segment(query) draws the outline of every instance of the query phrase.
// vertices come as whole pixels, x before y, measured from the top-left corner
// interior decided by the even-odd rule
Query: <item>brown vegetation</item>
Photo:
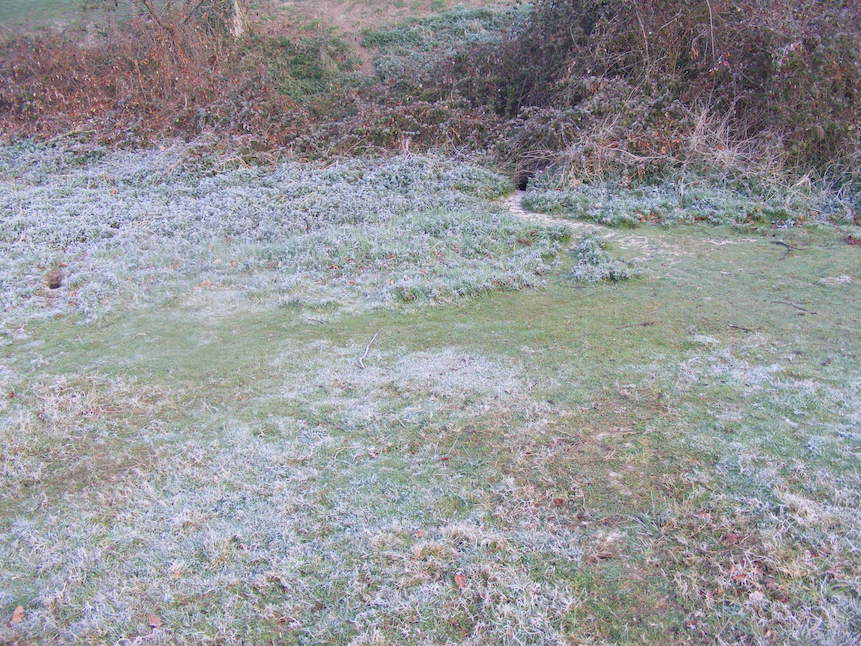
[[[158,137],[189,136],[211,129],[240,134],[253,132],[256,139],[278,145],[283,117],[294,109],[294,102],[274,91],[262,62],[249,59],[225,34],[211,31],[198,21],[161,26],[151,19],[138,18],[123,24],[96,45],[82,45],[61,34],[17,37],[2,44],[2,87],[0,91],[0,129],[5,137],[29,136],[46,137],[74,131],[88,131],[104,142],[148,142]]]
[[[561,151],[588,166],[596,164],[604,171],[609,160],[624,166],[647,166],[656,161],[691,157],[691,152],[738,161],[738,157],[778,157],[782,166],[823,168],[834,163],[848,169],[858,167],[861,102],[861,4],[856,0],[822,3],[811,0],[682,1],[540,0],[527,27],[504,43],[466,50],[446,63],[442,85],[515,120],[513,142],[518,150],[539,157]]]
[[[192,138],[208,132],[245,141],[252,150],[286,150],[310,156],[436,147],[492,148],[498,157],[527,172],[553,163],[578,175],[621,171],[641,175],[673,164],[693,162],[735,168],[771,168],[851,173],[859,166],[859,111],[861,107],[861,2],[849,0],[824,4],[810,0],[708,0],[692,4],[678,0],[539,0],[526,24],[494,41],[463,46],[430,64],[384,82],[340,78],[312,96],[285,95],[281,73],[295,63],[296,53],[282,66],[283,42],[259,31],[238,39],[213,23],[210,13],[153,15],[128,21],[94,43],[84,44],[62,35],[21,36],[0,44],[0,133],[5,138],[55,135],[86,130],[100,140],[117,143],[150,143],[164,137]]]

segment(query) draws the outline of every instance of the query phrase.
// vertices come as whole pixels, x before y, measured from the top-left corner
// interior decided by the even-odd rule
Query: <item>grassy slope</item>
[[[72,15],[76,15],[80,12],[83,5],[82,0],[29,0],[25,2],[11,1],[0,3],[0,23],[15,26],[23,24],[38,24],[67,19]]]
[[[24,605],[25,619],[0,635],[40,641],[53,636],[99,643],[149,634],[164,642],[279,639],[286,643],[437,643],[704,643],[847,643],[858,630],[858,470],[861,343],[858,252],[829,231],[787,233],[806,249],[787,255],[767,239],[701,226],[670,231],[648,228],[617,235],[618,251],[643,258],[644,278],[618,286],[575,287],[559,278],[543,289],[488,296],[454,305],[365,313],[314,326],[290,310],[227,309],[218,293],[202,289],[187,301],[86,326],[59,321],[30,325],[0,349],[2,365],[19,376],[7,385],[4,469],[19,482],[2,496],[1,611]],[[158,614],[162,628],[149,628],[146,613]],[[362,370],[355,364],[376,332]]]
[[[5,28],[11,32],[15,30],[48,27],[65,27],[102,21],[106,18],[128,15],[129,9],[128,4],[121,1],[116,7],[114,1],[60,0],[8,0],[0,4],[0,33]]]

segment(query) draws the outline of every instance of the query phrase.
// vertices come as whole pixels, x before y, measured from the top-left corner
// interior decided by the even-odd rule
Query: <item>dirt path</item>
[[[503,204],[507,207],[511,214],[519,219],[547,226],[561,226],[569,229],[576,236],[593,233],[599,234],[607,238],[614,238],[617,232],[604,226],[563,217],[559,217],[527,210],[523,207],[522,202],[526,192],[520,189],[503,199]]]
[[[664,266],[671,266],[677,263],[681,257],[694,255],[692,251],[668,240],[664,236],[650,235],[646,232],[634,232],[640,230],[616,229],[602,225],[563,217],[559,217],[527,210],[521,204],[526,192],[519,190],[504,198],[503,203],[514,217],[545,226],[563,226],[571,231],[572,238],[568,245],[572,248],[583,235],[594,234],[612,242],[620,248],[635,251],[638,256],[633,260],[648,260],[660,254],[666,258]],[[713,245],[716,241],[710,241]]]

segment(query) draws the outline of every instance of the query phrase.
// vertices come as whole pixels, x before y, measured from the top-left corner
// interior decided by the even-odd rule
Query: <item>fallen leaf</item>
[[[20,622],[24,619],[24,611],[23,607],[19,605],[14,610],[11,616],[9,624],[16,624]]]
[[[458,589],[463,590],[467,584],[467,580],[465,576],[461,573],[457,573],[454,577],[454,582],[458,588]]]
[[[161,628],[162,622],[159,616],[151,613],[146,615],[147,622],[150,628],[156,629]]]

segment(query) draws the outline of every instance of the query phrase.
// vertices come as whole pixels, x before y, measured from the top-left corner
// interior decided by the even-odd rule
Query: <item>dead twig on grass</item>
[[[646,322],[633,323],[620,326],[616,327],[616,329],[625,329],[635,327],[647,327],[652,326],[658,323],[655,321],[644,321]]]
[[[728,326],[729,328],[751,333],[755,332],[755,330],[745,327],[733,324],[729,324]]]
[[[788,305],[804,313],[809,314],[816,314],[816,312],[807,309],[801,306],[791,302],[787,301],[779,300],[775,300],[774,303],[783,304]]]
[[[366,368],[363,361],[367,356],[372,345],[378,336],[380,332],[379,330],[377,333],[375,333],[366,346],[365,350],[361,357],[358,358],[357,365],[362,369]]]
[[[788,256],[794,251],[802,250],[804,248],[783,241],[775,240],[770,242],[775,245],[784,247],[786,250],[781,258],[782,259]]]

